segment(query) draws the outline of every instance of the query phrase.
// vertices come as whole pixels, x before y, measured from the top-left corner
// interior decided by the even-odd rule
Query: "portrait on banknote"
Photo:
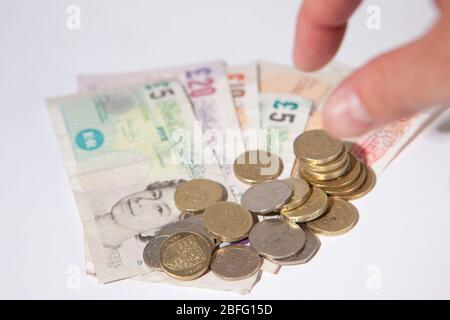
[[[111,211],[95,218],[100,237],[105,248],[110,249],[116,249],[120,248],[121,244],[131,238],[137,238],[141,240],[154,235],[165,225],[178,221],[181,216],[178,210],[174,210],[175,207],[173,203],[174,193],[176,189],[185,180],[180,179],[176,180],[159,181],[149,184],[145,190],[130,194],[120,199],[112,206]]]

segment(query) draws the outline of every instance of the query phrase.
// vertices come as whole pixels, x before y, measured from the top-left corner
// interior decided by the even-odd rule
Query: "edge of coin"
[[[311,225],[307,225],[310,229],[313,232],[318,235],[324,236],[331,237],[339,236],[347,233],[354,228],[359,220],[359,213],[355,206],[346,200],[341,198],[337,198],[348,203],[351,209],[354,213],[355,218],[354,219],[350,225],[349,225],[345,228],[338,231],[330,231],[332,232],[327,231],[323,231],[310,226]]]
[[[343,198],[347,200],[354,200],[362,197],[366,195],[372,191],[376,184],[377,180],[376,174],[375,173],[371,167],[366,164],[362,164],[365,166],[367,174],[366,173],[366,178],[364,182],[360,187],[350,194],[342,197]],[[365,184],[368,179],[371,179],[370,183],[366,186]]]
[[[316,192],[322,193],[324,194],[326,198],[326,202],[324,206],[310,214],[305,216],[298,216],[296,217],[290,216],[295,213],[296,210],[301,210],[302,205],[297,208],[292,210],[286,211],[280,213],[282,217],[286,219],[292,223],[303,223],[314,220],[325,214],[330,206],[330,198],[324,190],[318,187],[314,186],[313,185],[310,197],[303,205],[307,204],[308,200],[310,200],[313,192],[314,192],[314,188],[315,189],[319,190]]]
[[[282,180],[285,181],[291,184],[293,188],[293,194],[290,200],[284,205],[282,207],[280,210],[280,213],[283,212],[294,210],[306,203],[310,196],[311,196],[312,190],[313,187],[308,183],[308,181],[299,177],[290,177]],[[290,179],[297,179],[301,180],[305,183],[306,183],[308,187],[308,191],[304,196],[303,198],[298,198],[295,204],[292,203],[294,199],[296,196],[296,188],[293,183],[289,182]]]
[[[366,168],[361,162],[360,166],[361,166],[360,172],[357,178],[350,184],[341,188],[324,188],[324,191],[331,195],[336,197],[343,198],[348,195],[357,190],[363,185],[367,177],[367,173]]]
[[[310,180],[319,180],[319,181],[336,179],[343,175],[347,172],[350,161],[348,157],[347,159],[342,166],[336,169],[324,172],[316,172],[311,169],[300,166],[300,170],[301,170],[303,176],[307,177]]]
[[[334,140],[342,145],[341,150],[334,155],[324,159],[314,159],[306,157],[299,152],[298,149],[301,149],[299,145],[299,140],[302,135],[297,136],[293,143],[294,145],[294,153],[296,157],[312,165],[325,165],[337,159],[342,153],[342,149],[346,147],[343,141],[336,139],[333,138],[327,134],[324,130],[320,129],[315,129],[316,132],[317,131],[322,131],[328,136],[327,138]],[[304,132],[304,133],[314,131],[314,130],[309,130]]]
[[[303,228],[306,234],[308,232],[312,233],[317,240],[318,244],[314,251],[311,254],[309,258],[306,262],[298,263],[289,263],[293,261],[297,255],[301,253],[301,251],[305,249],[304,248],[298,253],[294,256],[289,258],[281,259],[274,259],[272,260],[268,258],[271,261],[281,266],[291,266],[305,264],[309,262],[309,261],[313,259],[320,249],[322,245],[322,242],[321,242],[319,237],[305,225],[301,225],[301,228]],[[306,230],[304,229],[308,229],[308,231]]]
[[[325,165],[313,165],[306,162],[302,162],[301,160],[298,160],[298,165],[303,168],[318,172],[325,172],[332,171],[343,166],[347,160],[348,158],[348,151],[346,146],[342,151],[341,155],[336,159],[330,163],[329,163]]]

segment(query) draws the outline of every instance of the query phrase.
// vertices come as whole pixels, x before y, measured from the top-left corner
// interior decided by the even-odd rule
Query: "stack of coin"
[[[297,137],[294,143],[294,152],[296,156],[300,174],[305,179],[312,185],[322,188],[327,194],[349,200],[358,198],[369,192],[375,184],[376,178],[374,173],[370,167],[365,164],[360,162],[353,154],[349,152],[342,141],[332,138],[323,130],[311,130],[303,133]]]
[[[275,222],[266,222],[278,214],[281,219],[277,219],[279,224],[281,220],[289,224],[284,227],[302,224],[305,229],[308,225],[308,231],[328,236],[334,236],[343,234],[349,231],[356,223],[358,214],[356,208],[349,204],[346,200],[328,196],[327,193],[317,186],[310,186],[304,179],[295,177],[283,180],[274,180],[257,184],[249,188],[242,196],[242,205],[252,213],[262,216],[270,216],[251,229],[249,237],[252,246],[262,240],[252,242],[251,238],[260,227],[265,226],[264,232],[258,231],[258,233],[268,241],[277,234],[276,228],[267,226],[276,226]],[[256,249],[260,254],[276,262],[282,261],[286,264],[296,264],[287,257],[283,258],[278,255],[265,254],[263,250]],[[283,238],[279,236],[275,242],[280,246],[285,245],[287,233]],[[302,248],[298,248],[299,251],[291,252],[292,256],[297,255]],[[267,241],[262,247],[268,247]],[[302,253],[302,256],[309,256],[309,254]],[[317,251],[310,248],[311,253]],[[230,225],[230,221],[226,224]]]
[[[314,187],[310,187],[311,192],[305,202],[296,207],[282,210],[281,212],[281,216],[295,223],[304,223],[316,219],[322,215],[326,212],[329,206],[329,198],[324,191],[317,187],[313,186]],[[296,179],[304,181],[300,178]]]
[[[164,226],[149,241],[143,251],[143,260],[151,269],[164,271],[168,275],[179,280],[192,280],[205,274],[209,269],[219,277],[228,280],[239,280],[252,276],[260,269],[262,262],[261,258],[257,252],[249,246],[232,244],[223,248],[217,249],[221,242],[233,243],[248,237],[250,231],[255,222],[254,216],[247,210],[240,205],[229,201],[224,201],[226,197],[225,188],[219,183],[205,179],[193,179],[180,185],[175,192],[174,199],[176,205],[182,213],[182,220]]]

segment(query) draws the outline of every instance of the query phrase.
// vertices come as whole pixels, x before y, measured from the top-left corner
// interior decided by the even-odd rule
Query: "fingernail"
[[[374,126],[374,121],[370,114],[365,109],[356,93],[355,92],[343,89],[336,92],[329,98],[324,109],[323,117],[324,127],[329,133],[337,137],[352,137],[364,133]]]

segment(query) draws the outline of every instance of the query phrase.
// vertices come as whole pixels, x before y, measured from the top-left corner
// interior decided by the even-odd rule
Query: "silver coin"
[[[259,217],[259,221],[257,222],[270,219],[284,219],[283,216],[282,216],[278,213],[271,213],[273,214],[257,215]]]
[[[159,231],[158,230],[157,235],[165,235],[169,236],[174,234],[175,233],[182,232],[190,228],[195,227],[192,223],[186,220],[181,220],[173,223],[167,224],[161,227]]]
[[[219,249],[213,254],[210,270],[219,277],[230,281],[244,279],[250,277],[258,271],[262,264],[262,258],[251,248],[245,245],[230,245]]]
[[[195,214],[197,215],[190,216],[185,218],[184,221],[191,223],[197,227],[198,227],[204,230],[205,235],[206,234],[208,233],[208,230],[205,226],[203,222],[203,214]]]
[[[306,237],[305,245],[303,249],[293,256],[289,258],[281,259],[272,259],[270,260],[282,266],[289,265],[295,265],[307,263],[308,261],[312,259],[319,249],[321,244],[319,238],[311,231],[306,226],[302,226],[303,230],[305,231]]]
[[[149,240],[149,241],[145,247],[143,253],[143,257],[145,264],[151,268],[158,270],[162,270],[160,266],[160,249],[162,242],[169,236],[158,236]]]
[[[217,246],[220,241],[216,235],[211,234],[204,224],[203,221],[203,214],[197,214],[185,218],[184,221],[186,221],[191,223],[202,230],[202,235],[205,235]]]
[[[176,233],[185,232],[193,232],[198,234],[206,238],[210,244],[211,251],[214,251],[215,247],[215,240],[213,236],[208,233],[205,227],[199,225],[198,221],[196,221],[190,217],[190,218],[183,220],[178,221],[170,224],[168,224],[162,227],[157,234],[158,237],[163,235],[170,236]],[[194,218],[197,219],[199,218]]]
[[[271,181],[263,182],[250,187],[243,195],[241,201],[242,206],[251,212],[257,214],[265,214],[279,211],[293,196],[293,186],[287,182],[280,180],[273,180]]]
[[[293,256],[303,249],[306,239],[305,233],[301,227],[293,223],[280,219],[269,219],[260,222],[253,227],[249,234],[249,240],[252,247],[261,255],[273,259],[285,259]]]

